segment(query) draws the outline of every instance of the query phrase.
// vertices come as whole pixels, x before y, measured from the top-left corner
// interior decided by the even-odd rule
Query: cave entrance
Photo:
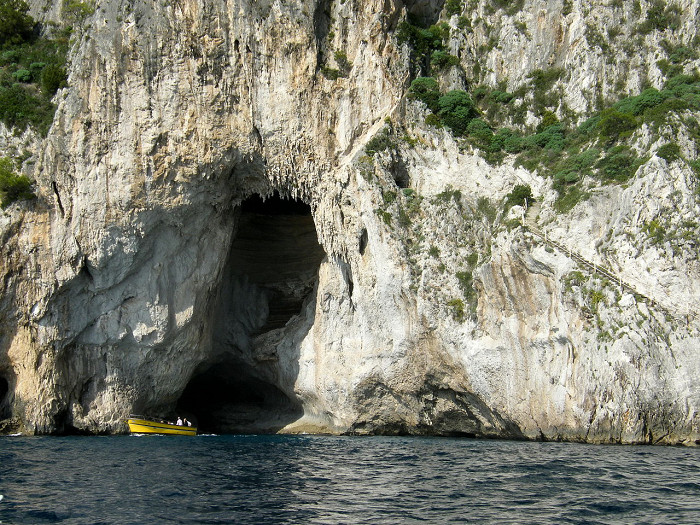
[[[310,206],[302,201],[282,198],[276,193],[265,201],[256,194],[242,203],[238,233],[232,245],[230,258],[230,272],[235,276],[242,277],[249,283],[262,290],[267,300],[268,312],[264,324],[257,328],[258,334],[284,326],[291,317],[299,313],[304,300],[314,288],[317,281],[319,265],[325,254],[319,243],[311,212]]]
[[[9,417],[9,404],[7,399],[9,392],[9,384],[6,378],[0,375],[0,419],[4,419]]]
[[[431,25],[437,23],[441,11],[445,3],[445,0],[405,0],[404,2],[407,11],[409,15],[409,19],[414,23],[426,28]]]
[[[256,194],[244,201],[238,209],[237,227],[212,312],[213,324],[211,358],[196,370],[178,402],[177,409],[194,417],[203,431],[222,433],[245,433],[274,432],[301,416],[301,404],[293,394],[293,384],[281,384],[292,376],[280,363],[298,363],[298,350],[288,339],[308,329],[314,319],[305,306],[314,299],[319,267],[325,255],[319,242],[309,205],[299,200],[285,199],[276,194],[264,199]]]
[[[303,413],[299,402],[283,392],[270,380],[261,376],[260,370],[250,364],[230,356],[203,366],[193,377],[187,386],[178,404],[178,413],[188,415],[196,420],[200,432],[227,433],[273,433],[299,418]]]

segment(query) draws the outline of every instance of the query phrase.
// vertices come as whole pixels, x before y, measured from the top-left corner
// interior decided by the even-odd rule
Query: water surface
[[[4,524],[56,523],[84,524],[141,523],[312,523],[316,524],[477,523],[700,524],[700,448],[634,447],[431,438],[292,436],[114,436],[110,437],[0,437],[0,521]]]

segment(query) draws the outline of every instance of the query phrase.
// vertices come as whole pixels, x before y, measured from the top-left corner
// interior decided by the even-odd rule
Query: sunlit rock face
[[[395,37],[398,26],[409,15],[427,24],[442,20],[457,28],[442,2],[353,0],[137,2],[100,1],[72,48],[69,86],[57,94],[58,111],[47,139],[39,141],[36,166],[38,201],[14,205],[1,216],[3,293],[0,299],[0,416],[6,428],[39,433],[126,431],[121,419],[130,413],[188,417],[210,432],[398,433],[614,442],[693,443],[699,438],[700,368],[697,303],[700,293],[697,253],[640,243],[643,223],[672,208],[679,223],[697,216],[696,182],[689,170],[651,156],[628,186],[604,186],[563,217],[554,212],[551,181],[508,162],[493,167],[441,129],[426,126],[422,104],[405,96],[415,65]],[[449,39],[448,47],[470,72],[481,48],[495,84],[506,76],[513,85],[549,63],[573,70],[564,98],[580,112],[592,105],[597,81],[605,92],[618,74],[633,88],[637,78],[608,64],[598,49],[581,43],[586,19],[605,31],[607,2],[573,2],[567,15],[562,1],[524,2],[521,11],[489,13],[485,1],[476,7],[494,26],[502,45],[487,50],[489,36],[478,31]],[[502,199],[516,183],[529,183],[539,201],[538,226],[596,263],[611,266],[656,305],[589,273],[580,281],[575,260],[517,226],[519,206],[501,220]],[[364,146],[387,126],[399,131],[395,146],[368,158]],[[57,2],[32,2],[36,16],[61,17]],[[466,76],[452,72],[439,78],[448,87],[466,86]],[[645,62],[661,44],[650,37],[637,61]],[[683,1],[679,8],[697,17],[697,2]],[[512,29],[524,23],[532,38]]]

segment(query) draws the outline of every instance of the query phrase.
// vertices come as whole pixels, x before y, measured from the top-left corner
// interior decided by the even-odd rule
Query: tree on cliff
[[[13,167],[13,161],[6,157],[0,157],[0,206],[4,208],[13,202],[20,199],[30,199],[34,197],[32,189],[32,181],[26,176],[15,173]]]
[[[458,135],[464,135],[470,120],[478,115],[474,104],[471,98],[465,91],[459,90],[453,90],[440,97],[438,101],[439,110],[438,115],[442,120],[452,131]]]
[[[28,14],[29,6],[24,0],[0,0],[0,45],[20,43],[31,36],[35,23],[32,17]]]

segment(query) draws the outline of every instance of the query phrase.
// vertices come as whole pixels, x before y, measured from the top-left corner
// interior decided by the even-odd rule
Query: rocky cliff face
[[[600,185],[567,213],[558,213],[551,178],[514,164],[514,155],[495,165],[444,129],[425,125],[425,106],[405,96],[416,69],[408,46],[396,36],[408,14],[426,25],[442,20],[450,29],[444,45],[460,62],[438,78],[445,89],[482,83],[514,90],[534,71],[557,66],[568,73],[556,83],[564,111],[583,121],[599,99],[663,82],[655,65],[664,39],[690,45],[697,27],[698,3],[690,0],[674,3],[683,14],[681,28],[644,35],[630,61],[611,50],[631,40],[636,18],[629,2],[516,2],[506,9],[497,2],[318,0],[126,2],[100,2],[74,38],[68,87],[57,94],[58,111],[47,139],[33,137],[35,154],[25,166],[36,178],[37,201],[11,205],[1,217],[3,294],[0,305],[0,415],[26,432],[122,432],[121,418],[131,412],[158,414],[187,413],[211,431],[413,433],[622,442],[694,443],[699,437],[700,375],[698,302],[700,287],[697,246],[698,182],[689,165],[654,156],[659,144],[642,131],[635,144],[648,157],[627,185]],[[529,184],[539,202],[519,227],[520,206],[503,215],[502,200],[516,183]],[[661,220],[679,236],[659,242],[648,236],[650,223]],[[34,2],[36,16],[61,18],[60,2]],[[367,156],[366,144],[381,135],[394,137],[394,147]],[[567,249],[613,271],[619,282],[580,264]],[[692,137],[681,144],[685,158],[698,158]],[[529,111],[521,126],[539,117]],[[593,45],[596,33],[610,37]],[[697,56],[683,67],[697,68]]]

